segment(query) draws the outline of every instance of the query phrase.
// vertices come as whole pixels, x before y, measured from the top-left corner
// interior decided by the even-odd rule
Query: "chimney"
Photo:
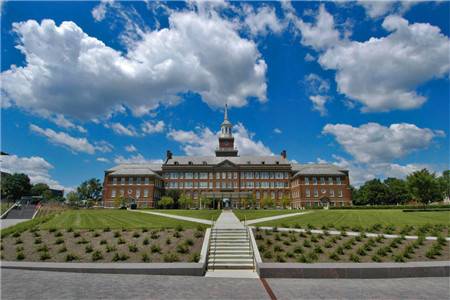
[[[281,157],[285,159],[287,158],[287,154],[286,150],[283,150],[281,153]]]

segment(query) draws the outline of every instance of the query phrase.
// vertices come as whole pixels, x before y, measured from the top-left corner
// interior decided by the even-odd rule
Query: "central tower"
[[[232,125],[230,121],[228,119],[228,112],[227,105],[225,105],[224,120],[221,125],[221,132],[219,138],[219,147],[215,150],[216,156],[216,157],[235,156],[233,157],[238,156],[238,150],[234,148],[234,138],[232,134]]]

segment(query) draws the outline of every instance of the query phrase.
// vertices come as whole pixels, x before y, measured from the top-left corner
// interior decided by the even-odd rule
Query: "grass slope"
[[[441,224],[450,225],[450,212],[420,212],[408,213],[401,210],[388,209],[384,210],[316,210],[308,214],[271,221],[256,224],[262,226],[281,226],[281,224],[286,224],[292,226],[297,223],[301,225],[305,225],[310,224],[316,227],[332,224],[336,227],[343,226],[361,226],[364,228],[376,224],[402,226],[407,225]]]
[[[217,219],[221,212],[222,211],[216,210],[196,210],[174,209],[162,209],[160,210],[150,210],[153,212],[157,212],[175,215],[195,218],[209,220],[212,218],[215,220]]]
[[[244,220],[244,216],[246,216],[246,219],[249,220],[257,219],[261,218],[287,214],[301,212],[297,210],[233,210],[233,212],[239,219],[240,220]]]
[[[41,228],[51,228],[66,229],[70,228],[79,229],[100,229],[108,227],[113,228],[125,228],[129,229],[134,228],[172,228],[178,225],[181,225],[186,228],[194,228],[198,226],[198,223],[189,222],[153,215],[123,210],[103,209],[105,210],[87,210],[82,209],[78,210],[70,210],[59,214],[41,226]]]

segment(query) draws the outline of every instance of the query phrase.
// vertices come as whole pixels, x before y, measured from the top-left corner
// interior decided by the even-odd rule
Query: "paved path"
[[[193,222],[205,224],[210,225],[212,225],[212,222],[207,220],[189,217],[177,215],[163,213],[157,212],[148,211],[138,210],[129,210],[133,212],[144,213],[161,216],[175,219]]]
[[[269,221],[291,217],[306,214],[311,212],[301,212],[299,213],[295,213],[279,215],[268,217],[260,218],[258,219],[248,220],[246,223],[249,225],[264,222]]]
[[[215,228],[220,229],[244,229],[244,226],[239,220],[234,213],[230,210],[223,210],[216,222],[215,227]]]
[[[244,299],[248,300],[257,299],[270,299],[259,279],[237,278],[217,278],[174,276],[98,274],[68,273],[1,269],[1,285],[2,299],[122,299]],[[450,291],[448,278],[409,278],[405,279],[266,279],[278,299],[408,299],[447,299]]]
[[[4,229],[8,227],[13,226],[19,223],[24,222],[30,220],[28,219],[2,219],[0,223],[0,229]]]
[[[386,238],[394,238],[401,237],[401,235],[394,234],[390,234],[368,233],[364,233],[369,237],[376,237],[380,235],[382,235]],[[303,229],[293,228],[277,228],[277,230],[282,231],[306,232],[307,230]],[[358,236],[361,234],[360,232],[346,231],[346,234],[350,236]],[[343,232],[341,231],[331,230],[327,230],[328,233],[332,235],[339,235]],[[404,235],[405,239],[413,240],[418,238],[418,236]],[[322,234],[326,231],[324,230],[320,230],[312,229],[311,232],[314,233],[318,234]],[[433,236],[426,236],[425,239],[428,240],[437,240],[437,237]],[[271,230],[274,228],[272,227],[268,227],[262,226],[258,228],[265,230],[266,229]],[[446,240],[450,242],[450,237],[447,237]]]

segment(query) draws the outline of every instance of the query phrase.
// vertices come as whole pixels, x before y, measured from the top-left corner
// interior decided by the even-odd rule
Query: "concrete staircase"
[[[239,270],[250,270],[254,268],[253,259],[253,252],[250,243],[250,239],[245,228],[227,229],[213,228],[211,235],[208,262],[208,270],[232,269]]]

